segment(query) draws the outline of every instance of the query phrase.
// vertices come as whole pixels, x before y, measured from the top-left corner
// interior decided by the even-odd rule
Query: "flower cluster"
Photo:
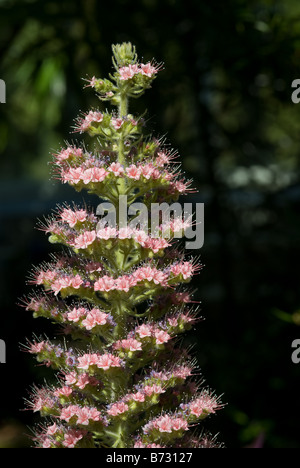
[[[46,424],[39,427],[34,438],[36,446],[46,448],[119,448],[212,447],[218,446],[214,438],[193,432],[195,426],[222,406],[218,398],[198,380],[199,371],[187,349],[179,343],[179,336],[188,330],[199,320],[197,306],[187,285],[201,269],[198,259],[185,257],[178,240],[193,223],[192,219],[172,214],[168,219],[158,216],[154,234],[151,230],[148,210],[146,224],[137,210],[132,213],[129,209],[134,203],[147,208],[160,202],[173,203],[182,195],[191,192],[191,181],[185,180],[176,161],[177,153],[169,150],[163,141],[146,134],[144,117],[128,114],[129,97],[137,97],[150,87],[161,67],[152,61],[140,64],[133,45],[126,43],[113,46],[113,63],[116,71],[107,79],[89,78],[87,86],[93,88],[101,101],[108,101],[118,109],[112,112],[93,109],[82,115],[76,121],[75,131],[88,134],[95,142],[93,152],[83,145],[69,144],[54,154],[54,177],[80,191],[86,190],[115,208],[115,217],[111,223],[93,207],[62,205],[40,227],[49,237],[49,242],[64,245],[65,253],[56,255],[33,270],[29,280],[36,290],[24,301],[26,309],[33,312],[34,317],[44,317],[59,325],[65,339],[35,338],[24,347],[38,362],[54,369],[57,379],[56,386],[34,387],[28,402],[29,407],[47,420]],[[125,200],[127,225],[121,222],[120,208]]]

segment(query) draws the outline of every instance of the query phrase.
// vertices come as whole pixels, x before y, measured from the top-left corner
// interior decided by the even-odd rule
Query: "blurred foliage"
[[[0,369],[3,380],[0,403],[1,445],[27,445],[19,436],[20,425],[33,423],[32,415],[21,411],[24,397],[32,382],[42,381],[48,374],[43,368],[36,368],[29,357],[19,352],[19,342],[24,342],[24,337],[50,330],[47,323],[37,323],[15,305],[17,298],[28,290],[23,281],[30,266],[43,260],[52,249],[42,234],[34,229],[36,218],[49,213],[56,203],[74,198],[74,192],[49,180],[49,153],[73,138],[70,128],[78,113],[98,104],[90,89],[82,90],[85,77],[107,75],[111,65],[111,44],[131,40],[145,60],[155,59],[165,63],[165,69],[143,99],[132,104],[132,111],[140,112],[147,108],[150,117],[149,125],[163,135],[179,150],[187,175],[194,178],[200,192],[193,200],[205,202],[205,244],[200,253],[206,267],[194,283],[206,318],[188,338],[195,348],[204,376],[228,404],[222,414],[210,421],[211,431],[220,431],[220,438],[229,447],[258,446],[273,448],[299,447],[298,420],[300,415],[299,390],[299,367],[291,363],[291,342],[298,337],[300,297],[298,265],[300,256],[300,227],[299,218],[300,196],[299,170],[300,134],[300,107],[291,102],[291,82],[300,76],[300,5],[298,1],[244,0],[211,1],[197,0],[116,0],[112,3],[93,0],[0,0],[0,77],[6,81],[8,103],[0,105],[1,197],[0,207],[1,337],[7,341],[8,363]]]

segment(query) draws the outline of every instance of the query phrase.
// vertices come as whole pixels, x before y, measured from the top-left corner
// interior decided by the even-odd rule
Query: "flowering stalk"
[[[162,201],[171,203],[190,191],[190,183],[184,180],[174,162],[176,154],[165,147],[163,141],[144,134],[144,119],[128,113],[128,99],[139,97],[150,87],[160,68],[156,63],[138,63],[135,48],[129,43],[113,46],[113,63],[116,71],[107,79],[90,79],[87,86],[94,88],[99,98],[117,107],[117,112],[92,110],[77,119],[75,130],[95,138],[95,148],[91,152],[83,146],[68,145],[54,155],[55,174],[64,183],[68,183],[78,191],[85,189],[116,208],[114,224],[87,207],[69,206],[58,207],[57,211],[42,227],[49,236],[50,242],[65,245],[65,252],[35,269],[31,280],[40,290],[26,299],[26,309],[34,312],[34,317],[44,317],[60,325],[67,338],[62,342],[38,338],[27,344],[27,351],[36,355],[37,361],[57,370],[58,385],[34,388],[28,406],[48,419],[40,426],[34,438],[37,446],[48,448],[79,447],[147,448],[152,447],[213,447],[218,445],[204,433],[196,434],[194,429],[197,424],[221,407],[218,398],[196,380],[196,365],[186,350],[178,345],[178,336],[191,328],[196,321],[196,312],[191,306],[191,293],[183,287],[201,267],[194,259],[186,260],[183,253],[176,249],[176,239],[192,221],[174,217],[158,224],[155,237],[136,213],[125,221],[120,214],[120,204],[125,202],[126,210],[137,201],[146,208]]]

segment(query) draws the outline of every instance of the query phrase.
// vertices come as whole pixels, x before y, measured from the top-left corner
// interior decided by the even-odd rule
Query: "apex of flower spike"
[[[112,45],[113,56],[113,61],[117,69],[126,66],[134,64],[137,62],[137,58],[136,49],[130,42],[123,42],[125,43]]]

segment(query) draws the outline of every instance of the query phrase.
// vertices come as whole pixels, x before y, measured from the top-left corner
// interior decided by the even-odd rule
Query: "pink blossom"
[[[148,180],[150,179],[154,170],[153,166],[150,164],[148,164],[144,166],[141,166],[140,171],[141,169],[141,175],[147,179]]]
[[[80,249],[85,249],[95,241],[96,237],[96,231],[92,230],[94,231],[87,231],[75,238],[74,243],[74,247]]]
[[[200,397],[193,401],[188,405],[188,408],[191,414],[197,416],[195,417],[200,417],[203,413],[203,412],[211,414],[215,413],[215,410],[218,409],[218,404],[215,398],[212,398],[207,392],[203,392],[203,393]]]
[[[131,282],[129,277],[127,276],[122,276],[124,277],[117,278],[116,281],[116,289],[123,291],[128,292],[131,286]]]
[[[115,129],[116,130],[120,129],[122,126],[124,122],[122,118],[114,118],[114,116],[111,120],[112,125]]]
[[[101,326],[106,324],[107,320],[108,314],[102,312],[98,309],[92,309],[87,315],[86,319],[82,321],[82,325],[88,330],[92,329],[96,326]]]
[[[148,235],[143,231],[136,229],[134,232],[133,237],[135,241],[143,246],[148,239]]]
[[[162,167],[167,164],[169,163],[169,158],[167,154],[163,152],[159,152],[157,153],[157,157],[155,161],[155,162],[158,167]]]
[[[154,422],[154,427],[160,432],[165,433],[163,432],[171,433],[172,431],[172,419],[168,416],[167,415],[161,417]]]
[[[173,371],[174,378],[175,377],[180,378],[185,380],[188,377],[192,375],[192,370],[190,367],[186,366],[181,366],[177,368]]]
[[[119,163],[115,163],[115,162],[108,167],[108,171],[113,173],[116,177],[120,176],[124,174],[124,170],[123,166]]]
[[[79,375],[78,380],[76,384],[76,386],[82,390],[90,383],[90,376],[88,374],[84,373],[84,374]]]
[[[137,402],[141,402],[141,403],[145,401],[145,397],[144,393],[140,392],[135,393],[130,395],[129,396],[128,400],[133,400]]]
[[[101,420],[101,413],[96,409],[98,408],[93,407],[91,408],[89,408],[89,419],[96,422]]]
[[[79,289],[80,287],[83,283],[83,281],[79,274],[76,275],[76,276],[71,279],[71,286],[75,289]]]
[[[115,345],[115,349],[120,349],[122,348],[132,352],[136,351],[140,351],[142,350],[141,343],[137,340],[133,338],[128,338],[130,339],[125,339],[117,342]]]
[[[83,433],[80,431],[72,429],[64,435],[64,439],[62,443],[64,447],[69,448],[75,448],[76,444],[83,438]]]
[[[97,291],[103,291],[108,292],[115,289],[116,283],[115,285],[115,281],[113,278],[106,275],[102,277],[99,280],[94,283],[94,290]]]
[[[72,156],[78,157],[82,157],[83,151],[82,153],[82,149],[74,147],[69,147],[63,150],[55,156],[57,161],[60,163],[67,160]]]
[[[189,262],[184,262],[182,265],[182,270],[181,272],[184,279],[186,279],[190,278],[193,274],[194,269],[192,264]]]
[[[158,329],[154,332],[154,336],[156,340],[156,344],[161,345],[159,344],[163,344],[167,342],[171,339],[171,337],[168,333]]]
[[[90,111],[85,117],[85,118],[80,120],[79,130],[81,131],[85,131],[89,129],[90,125],[94,122],[98,123],[102,122],[103,118],[103,114],[100,112]]]
[[[143,389],[144,392],[146,396],[150,396],[153,394],[160,394],[165,393],[165,391],[161,386],[154,384],[152,385],[146,385]]]
[[[103,182],[108,173],[104,168],[93,167],[93,168],[86,169],[83,173],[81,177],[83,181],[86,185],[90,183],[91,182],[95,183],[98,182]]]
[[[152,334],[152,326],[144,324],[142,324],[142,325],[136,328],[136,333],[138,333],[141,339],[148,337],[150,337]]]
[[[121,228],[118,233],[119,240],[120,239],[129,239],[133,236],[134,232],[131,228],[127,227],[123,228]]]
[[[97,236],[99,239],[108,240],[112,238],[116,238],[117,236],[117,232],[116,228],[108,227],[106,227],[102,229],[97,229]]]
[[[153,276],[153,280],[155,284],[160,284],[163,286],[167,286],[167,278],[168,278],[167,274],[161,271],[157,270],[155,270]]]
[[[56,434],[56,433],[58,430],[57,424],[56,423],[52,424],[54,425],[48,426],[46,434],[51,436],[55,434]]]
[[[86,425],[90,424],[89,423],[89,409],[85,407],[78,409],[76,413],[77,417],[77,424]]]
[[[133,164],[126,168],[126,172],[129,178],[136,180],[139,180],[141,175],[141,169],[136,166],[136,165]]]
[[[88,370],[90,366],[97,365],[98,365],[99,355],[95,353],[89,354],[91,353],[88,353],[78,358],[78,366],[77,366],[79,369]]]
[[[78,408],[76,405],[70,405],[61,409],[60,419],[65,421],[68,422],[69,422],[71,418],[75,416],[77,414]]]
[[[76,214],[73,210],[69,209],[64,209],[61,213],[61,219],[66,222],[71,226],[69,227],[74,227],[77,222],[77,218]]]
[[[175,431],[183,430],[186,431],[188,430],[188,425],[187,421],[179,417],[172,420],[172,429]]]
[[[29,353],[33,354],[37,354],[45,350],[45,345],[46,345],[45,341],[42,341],[38,343],[32,343],[29,349]]]
[[[72,393],[72,389],[70,387],[66,386],[65,386],[58,389],[54,392],[54,395],[58,397],[61,396],[69,397]]]
[[[148,63],[140,65],[140,72],[144,75],[151,78],[158,72],[158,68],[157,68],[154,66],[149,62]]]
[[[47,438],[46,437],[43,441],[42,446],[44,449],[48,449],[51,448],[52,444],[52,443],[51,439]]]
[[[128,405],[122,402],[118,402],[118,403],[113,404],[107,412],[110,416],[119,416],[117,415],[122,414],[127,411],[128,411],[129,408]]]
[[[135,76],[135,74],[139,73],[139,69],[137,65],[136,64],[132,65],[130,64],[129,66],[121,67],[119,70],[120,80],[126,80],[124,81],[131,79]]]
[[[83,317],[86,315],[86,309],[82,307],[78,308],[73,308],[73,310],[71,312],[67,313],[67,316],[68,320],[76,323]]]
[[[62,172],[62,179],[64,183],[67,183],[68,182],[75,185],[81,181],[83,176],[83,172],[82,168],[78,167],[79,168],[70,168],[67,172],[63,171]]]
[[[111,367],[121,367],[121,362],[120,358],[111,354],[105,354],[98,357],[97,367],[103,369],[103,370],[107,370]]]
[[[76,371],[75,373],[74,371],[70,373],[65,375],[65,381],[67,385],[72,385],[76,384],[77,380],[77,376]]]

